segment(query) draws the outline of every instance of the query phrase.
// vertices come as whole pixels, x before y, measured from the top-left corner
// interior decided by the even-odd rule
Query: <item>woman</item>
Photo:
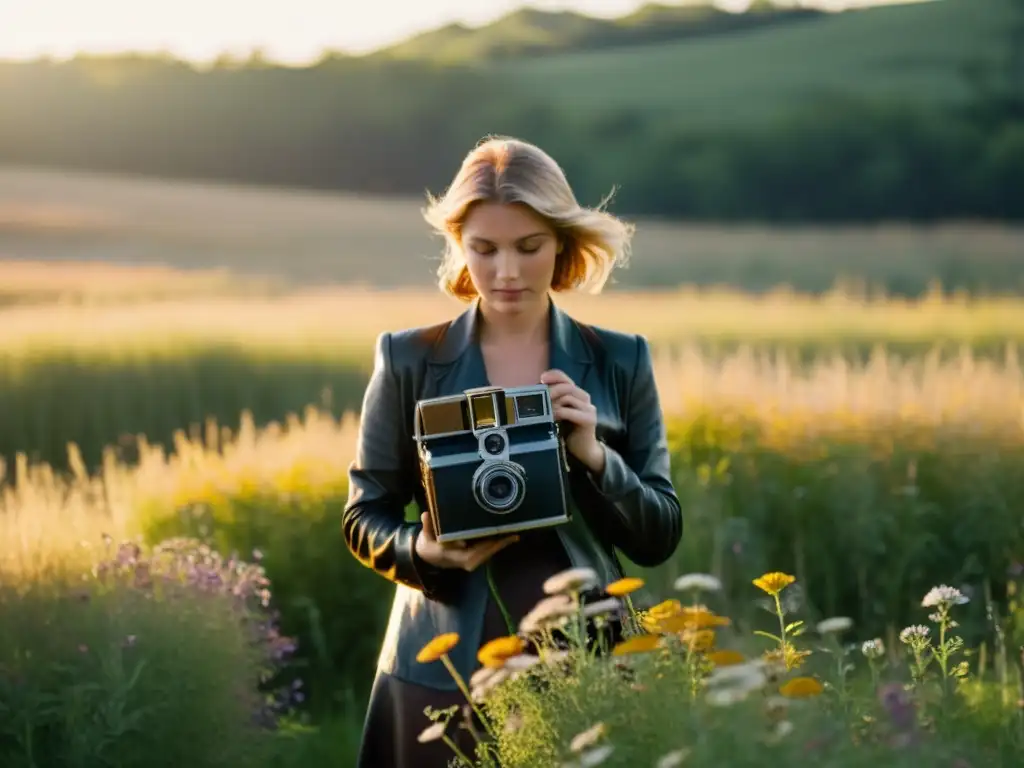
[[[446,766],[454,755],[442,741],[419,745],[416,738],[430,723],[423,710],[465,703],[442,663],[419,664],[414,657],[435,635],[454,631],[461,637],[450,658],[465,680],[477,669],[476,652],[484,642],[509,632],[489,585],[487,571],[515,625],[541,597],[544,579],[569,567],[591,567],[605,585],[622,575],[615,548],[639,566],[656,566],[671,557],[683,531],[680,505],[670,479],[669,455],[649,348],[644,338],[579,324],[554,305],[549,294],[590,285],[599,291],[614,266],[626,258],[633,229],[606,212],[579,206],[558,164],[536,146],[509,138],[491,138],[469,153],[444,197],[431,200],[424,217],[446,238],[447,247],[439,273],[441,289],[472,304],[452,322],[380,335],[375,348],[375,366],[363,402],[357,454],[350,471],[350,490],[343,523],[347,544],[357,559],[397,585],[366,719],[359,763],[360,768],[430,768]],[[549,386],[556,419],[565,427],[573,521],[561,527],[462,546],[439,544],[425,512],[418,523],[406,522],[404,511],[411,499],[427,509],[411,434],[416,401],[487,385],[511,387],[541,382]]]

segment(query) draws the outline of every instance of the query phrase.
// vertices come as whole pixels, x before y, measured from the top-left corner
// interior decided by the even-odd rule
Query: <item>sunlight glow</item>
[[[473,26],[488,23],[524,5],[523,0],[431,0],[417,3],[406,0],[293,0],[279,3],[255,3],[245,0],[99,0],[0,0],[0,59],[32,59],[43,55],[62,60],[80,51],[94,53],[139,52],[152,53],[163,52],[196,62],[209,62],[222,53],[243,57],[259,47],[267,59],[296,65],[315,61],[325,51],[364,52],[398,41],[416,33],[457,21]],[[541,10],[571,10],[594,16],[612,17],[627,14],[643,4],[645,0],[534,0],[525,4]],[[743,10],[748,0],[664,0],[670,4],[681,5],[715,1],[730,10]],[[907,0],[842,0],[849,7]],[[826,3],[835,5],[836,0],[779,0],[779,5]]]

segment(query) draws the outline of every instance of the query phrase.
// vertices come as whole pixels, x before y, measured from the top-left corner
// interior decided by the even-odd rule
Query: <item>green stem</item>
[[[774,596],[776,608],[776,612],[779,619],[780,629],[780,641],[782,656],[788,672],[789,669],[788,657],[786,651],[786,643],[785,620],[778,592]]]
[[[490,592],[498,607],[502,615],[506,625],[509,636],[516,634],[516,629],[509,613],[505,605],[498,592],[491,567],[491,562],[486,563],[486,574]]]
[[[462,693],[473,710],[480,719],[487,732],[493,739],[497,740],[497,737],[493,730],[489,721],[479,709],[473,700],[470,692],[464,680],[455,668],[447,654],[443,654],[441,659]]]
[[[452,739],[446,734],[441,737],[449,747],[456,754],[458,758],[468,766],[472,768],[473,762],[463,753]]]

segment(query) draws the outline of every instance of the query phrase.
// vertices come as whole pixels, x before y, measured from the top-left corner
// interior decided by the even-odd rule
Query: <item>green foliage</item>
[[[0,764],[12,768],[133,766],[191,766],[258,765],[270,734],[265,728],[282,709],[268,693],[259,691],[262,679],[276,670],[287,645],[261,607],[265,585],[258,568],[242,562],[228,562],[189,541],[169,541],[149,552],[126,542],[97,564],[95,577],[84,578],[74,569],[3,580],[0,596]]]
[[[864,632],[884,635],[894,626],[909,623],[915,613],[913,598],[944,578],[982,590],[986,582],[1003,595],[1008,567],[1024,548],[1019,511],[1024,505],[1024,447],[1017,428],[997,423],[957,422],[935,426],[916,424],[913,418],[865,421],[838,414],[784,413],[774,420],[748,418],[742,413],[702,411],[673,423],[672,442],[687,526],[678,557],[654,581],[669,580],[683,568],[710,570],[741,586],[772,565],[794,571],[805,586],[805,599],[819,616],[842,614],[853,617]]]
[[[261,563],[274,586],[273,608],[279,613],[280,631],[297,639],[300,654],[289,673],[301,676],[309,696],[302,709],[318,713],[358,710],[368,694],[381,636],[389,612],[393,586],[371,574],[349,554],[342,534],[341,515],[344,504],[344,481],[340,478],[338,495],[324,495],[304,486],[298,466],[292,483],[272,495],[256,492],[221,497],[161,508],[155,502],[139,514],[148,541],[159,541],[172,536],[196,536],[221,552],[261,552]]]

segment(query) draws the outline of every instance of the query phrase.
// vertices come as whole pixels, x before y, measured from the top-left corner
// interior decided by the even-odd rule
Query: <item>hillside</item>
[[[838,95],[948,104],[960,102],[969,92],[962,70],[972,60],[989,60],[999,49],[1013,13],[1007,0],[935,0],[916,4],[890,6],[823,16],[812,23],[786,24],[734,34],[645,45],[613,50],[601,50],[516,59],[488,64],[492,72],[509,75],[538,98],[553,104],[572,103],[573,113],[585,120],[610,111],[666,112],[691,124],[738,123],[774,116],[817,96]]]
[[[489,24],[477,28],[455,23],[422,33],[373,53],[370,58],[385,60],[427,60],[446,63],[474,63],[542,54],[601,51],[660,42],[710,37],[737,31],[757,29],[821,17],[826,14],[814,10],[760,5],[743,14],[728,13],[709,5],[671,5],[648,3],[629,14],[614,18],[593,17],[571,11],[544,11],[528,7],[514,11]]]

